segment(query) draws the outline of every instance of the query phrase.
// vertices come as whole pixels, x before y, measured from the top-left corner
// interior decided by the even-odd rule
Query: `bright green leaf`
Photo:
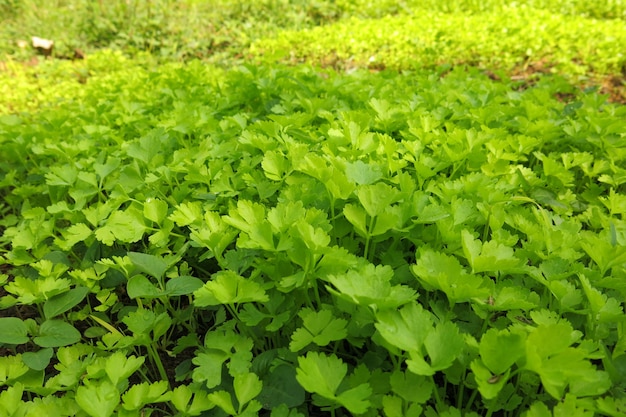
[[[504,373],[508,369],[519,359],[525,354],[525,337],[522,333],[506,330],[490,329],[483,334],[480,341],[479,350],[483,364],[495,375],[499,375]]]
[[[261,392],[263,385],[256,374],[252,373],[244,373],[246,374],[235,375],[233,385],[236,397],[240,407],[240,413],[243,408],[243,406],[258,396]]]
[[[88,385],[79,386],[76,391],[76,401],[83,410],[92,417],[110,417],[120,401],[120,394],[116,387],[109,381],[104,380],[96,383],[92,383]]]
[[[123,404],[123,408],[127,410],[138,410],[145,405],[160,402],[167,401],[170,396],[166,391],[168,390],[168,385],[167,381],[158,381],[153,383],[144,382],[139,384],[132,385],[122,396]]]
[[[143,357],[136,357],[133,355],[127,357],[123,352],[117,351],[106,358],[105,365],[105,371],[110,380],[116,385],[121,381],[128,378],[144,364],[145,358]]]
[[[204,284],[205,285],[194,292],[194,304],[199,307],[224,304],[232,304],[257,301],[258,302],[265,302],[269,299],[263,288],[257,283],[249,279],[247,279],[231,271],[220,271],[212,275],[212,280]]]
[[[305,309],[299,314],[303,320],[304,327],[298,328],[291,336],[292,340],[289,347],[292,352],[296,352],[302,349],[311,343],[315,343],[319,346],[327,346],[331,341],[344,339],[347,335],[346,326],[348,321],[334,318],[332,312],[328,310],[324,310],[317,312],[307,309]]]
[[[232,401],[231,394],[225,391],[213,391],[208,396],[209,400],[219,407],[230,416],[234,416],[238,414],[233,405]]]
[[[143,206],[143,214],[145,218],[160,225],[167,215],[168,208],[168,204],[163,201],[158,199],[148,198],[145,202]]]
[[[423,345],[427,335],[433,330],[432,315],[427,311],[418,303],[410,303],[398,310],[386,310],[377,312],[376,316],[377,320],[376,327],[386,342],[404,351],[418,351]]]
[[[358,270],[351,270],[344,274],[338,275],[329,275],[327,279],[337,290],[327,287],[331,292],[355,304],[371,307],[377,309],[396,308],[415,299],[415,292],[407,286],[399,285],[392,286],[390,282],[393,277],[393,270],[388,266],[376,266],[369,264]]]

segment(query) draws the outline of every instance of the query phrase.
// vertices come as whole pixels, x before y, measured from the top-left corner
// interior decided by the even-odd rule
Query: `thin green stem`
[[[475,388],[472,392],[468,401],[465,410],[468,414],[474,402],[478,392]]]
[[[160,357],[156,349],[153,344],[149,344],[147,347],[150,358],[157,368],[161,379],[167,382],[169,387],[169,380],[166,372]]]
[[[461,381],[458,394],[457,401],[457,409],[461,410],[462,409],[464,393],[465,391],[465,380],[466,374],[464,374]]]
[[[441,397],[439,393],[438,387],[434,379],[435,378],[431,376],[431,380],[433,384],[434,388],[433,390],[435,398],[437,411],[440,412],[443,410],[443,405]]]
[[[363,251],[363,256],[371,262],[370,254],[369,254],[371,238],[372,237],[371,233],[375,226],[376,217],[371,217],[370,220],[368,227],[368,230],[366,230],[367,236],[366,236],[364,252]]]

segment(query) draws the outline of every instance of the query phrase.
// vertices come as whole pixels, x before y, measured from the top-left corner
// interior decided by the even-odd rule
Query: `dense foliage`
[[[609,100],[623,100],[625,2],[621,0],[415,1],[194,0],[112,1],[57,0],[45,7],[32,0],[0,0],[0,263],[0,416],[312,416],[459,417],[464,416],[577,417],[626,416],[626,108]],[[21,40],[40,35],[56,40],[50,57],[37,60]],[[598,94],[598,84],[611,82],[611,96]]]
[[[303,31],[282,31],[276,39],[263,39],[253,44],[252,52],[290,59],[346,65],[369,66],[374,68],[387,67],[397,69],[430,67],[442,64],[470,64],[492,69],[521,70],[534,65],[536,70],[574,76],[605,75],[619,72],[626,67],[626,55],[622,47],[626,42],[626,26],[623,20],[599,20],[553,13],[544,10],[512,7],[506,9],[474,14],[425,11],[409,15],[389,16],[379,19],[347,19],[334,24]]]
[[[446,74],[336,74],[309,69],[246,67],[225,71],[197,63],[133,72],[88,83],[82,97],[33,114],[5,115],[0,120],[4,265],[0,339],[3,344],[1,409],[5,415],[33,414],[43,406],[59,415],[138,415],[157,408],[159,413],[253,415],[265,408],[275,416],[315,415],[320,407],[333,413],[396,416],[493,414],[544,416],[553,413],[623,415],[626,366],[623,301],[626,294],[624,199],[624,108],[606,104],[601,96],[589,93],[566,105],[556,98],[573,92],[567,84],[554,79],[523,92],[511,84],[497,83],[474,71],[458,69]]]

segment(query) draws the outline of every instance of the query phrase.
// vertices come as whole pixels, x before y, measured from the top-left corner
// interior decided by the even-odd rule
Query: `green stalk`
[[[370,245],[371,239],[371,232],[375,226],[375,222],[376,218],[375,217],[371,217],[370,219],[370,223],[367,232],[366,230],[367,234],[365,242],[365,246],[363,256],[371,262],[371,260],[369,256]]]
[[[466,413],[469,413],[471,409],[471,407],[474,402],[477,395],[478,391],[477,389],[474,389],[471,394],[465,409]]]
[[[169,388],[169,380],[160,357],[153,344],[149,344],[147,347],[150,358],[157,368],[160,376],[162,380],[167,381],[168,386]]]
[[[245,331],[246,335],[252,339],[255,346],[263,346],[263,345],[254,333],[250,327],[245,326],[243,322],[240,318],[234,304],[229,304],[225,306],[238,323],[242,325],[241,327],[245,327],[245,330],[240,328],[243,331]]]
[[[457,401],[457,409],[461,410],[462,408],[464,393],[465,389],[465,381],[466,373],[465,373],[462,378],[459,390]]]
[[[433,390],[435,398],[437,411],[440,412],[443,410],[443,405],[441,398],[439,394],[438,388],[433,376],[431,376],[431,380],[433,384],[434,388],[434,390]]]
[[[310,255],[307,259],[305,266],[305,271],[304,269],[306,279],[311,281],[311,285],[313,289],[315,297],[318,307],[322,305],[322,304],[317,283],[317,279],[313,278],[312,280],[309,278],[310,276],[311,265],[313,265],[313,270],[315,267],[315,262],[314,255]]]

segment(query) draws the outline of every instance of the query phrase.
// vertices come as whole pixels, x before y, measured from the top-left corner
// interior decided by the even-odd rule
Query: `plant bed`
[[[47,95],[40,110],[0,116],[1,237],[0,360],[0,415],[136,416],[140,415],[403,416],[552,416],[623,415],[626,404],[626,343],[623,302],[626,296],[625,111],[594,92],[582,93],[558,77],[542,77],[529,89],[514,81],[497,82],[475,69],[458,67],[439,73],[418,71],[339,74],[316,68],[249,65],[226,70],[194,62],[120,71],[113,76],[94,76],[81,87],[81,95],[60,102]]]

